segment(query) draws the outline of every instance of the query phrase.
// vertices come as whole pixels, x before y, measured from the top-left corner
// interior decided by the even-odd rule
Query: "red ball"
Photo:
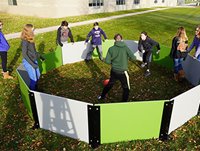
[[[107,79],[103,81],[103,85],[106,86],[108,84],[109,80],[110,79]]]

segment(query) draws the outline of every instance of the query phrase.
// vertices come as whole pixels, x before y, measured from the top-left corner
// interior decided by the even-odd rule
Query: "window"
[[[157,3],[159,1],[155,0],[154,1],[154,3]]]
[[[102,6],[103,6],[103,0],[89,0],[89,7],[101,8],[99,7]]]
[[[17,5],[17,0],[8,0],[8,4],[11,5]]]
[[[133,3],[136,4],[140,4],[140,0],[134,0]]]
[[[125,0],[116,0],[116,5],[125,5]]]

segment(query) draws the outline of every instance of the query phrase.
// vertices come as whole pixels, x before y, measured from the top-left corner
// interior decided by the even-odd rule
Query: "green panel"
[[[54,69],[63,65],[62,60],[62,48],[59,46],[57,46],[57,49],[55,51],[48,53],[44,55],[45,59],[44,63],[43,61],[42,63],[41,60],[38,60],[38,62],[40,70],[41,73],[44,74],[49,71]]]
[[[108,50],[110,47],[114,45],[114,40],[106,40],[103,42],[102,43],[103,57],[105,58]],[[98,58],[98,53],[96,49],[95,49],[93,53],[93,58]]]
[[[28,113],[33,120],[33,116],[30,102],[29,93],[29,88],[24,81],[20,75],[18,71],[17,70],[17,74],[19,82],[21,94],[22,99],[26,108],[28,112]]]
[[[154,62],[164,67],[172,69],[173,67],[173,61],[169,56],[171,49],[165,46],[161,45],[161,49],[159,54],[156,54],[156,51],[153,51],[153,62]]]
[[[96,104],[101,107],[100,108],[101,138],[101,143],[107,143],[123,141],[134,140],[139,139],[143,139],[158,138],[159,136],[161,123],[164,104],[165,100],[162,101],[150,101],[136,102],[124,103],[102,104]]]

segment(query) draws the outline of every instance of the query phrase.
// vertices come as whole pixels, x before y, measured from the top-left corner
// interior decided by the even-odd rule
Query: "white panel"
[[[186,59],[183,63],[183,69],[184,69],[187,80],[192,84],[196,86],[197,85],[199,84],[200,80],[200,61],[199,61],[196,59],[195,59],[189,55],[188,55]]]
[[[142,61],[142,58],[143,54],[142,53],[138,51],[138,41],[126,40],[124,40],[124,41],[129,48],[131,51],[132,49],[132,53],[133,51],[135,58],[136,56],[136,60]]]
[[[170,100],[174,100],[174,103],[171,118],[169,129],[169,132],[167,133],[171,133],[171,132],[179,127],[196,115],[197,115],[198,110],[200,102],[200,85],[199,85],[188,91]]]
[[[84,43],[86,42],[82,41],[80,42],[75,42],[74,44],[70,43],[64,44],[62,48],[63,64],[64,65],[69,63],[73,63],[81,61],[85,59],[88,51],[91,46],[89,42],[86,46]]]
[[[64,44],[62,48],[63,64],[64,65],[69,63],[73,63],[81,61],[83,61],[86,57],[88,50],[91,49],[91,45],[89,42],[86,46],[84,43],[86,42],[82,41],[81,42],[77,42],[73,44],[71,43]],[[142,61],[142,52],[141,54],[138,50],[138,42],[136,41],[128,40],[123,41],[126,43],[129,48],[133,51],[134,55],[136,58],[136,60]],[[112,46],[111,44],[110,48]]]
[[[32,91],[35,95],[35,97],[37,109],[39,119],[40,127],[44,129],[70,137],[76,139],[89,143],[88,128],[88,120],[87,105],[93,105],[91,104],[74,100],[60,97],[46,94],[38,92]]]

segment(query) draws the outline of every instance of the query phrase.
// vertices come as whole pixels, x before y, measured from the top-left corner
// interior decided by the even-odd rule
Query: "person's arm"
[[[33,68],[37,68],[39,66],[33,62],[29,57],[27,54],[28,54],[28,42],[23,40],[22,43],[22,53],[23,57]]]
[[[109,49],[106,56],[105,61],[105,63],[110,64],[111,64],[111,60],[110,47]]]
[[[126,51],[127,50],[128,57],[132,59],[131,60],[135,61],[136,59],[136,58],[131,50],[127,47]]]
[[[107,37],[104,31],[101,29],[101,33],[104,37],[104,39],[107,39]]]
[[[149,37],[149,41],[152,47],[156,46],[158,52],[159,49],[160,51],[160,44],[152,39],[150,38]]]
[[[59,27],[57,31],[57,44],[59,44],[62,48],[63,44],[61,42],[61,38],[60,40],[61,36],[61,27]]]
[[[138,49],[141,53],[143,50],[143,48],[141,40],[139,40],[138,43]]]
[[[173,58],[174,58],[174,54],[176,50],[176,38],[174,37],[172,41],[172,44],[170,53],[170,57]]]
[[[72,43],[73,42],[74,44],[74,41],[72,33],[70,27],[69,29],[68,27],[69,31],[68,35]]]
[[[194,48],[195,44],[195,36],[192,43],[190,46],[187,50],[187,52],[189,52]]]
[[[88,42],[90,37],[92,36],[92,31],[94,30],[91,30],[88,34],[85,41],[87,43]]]

